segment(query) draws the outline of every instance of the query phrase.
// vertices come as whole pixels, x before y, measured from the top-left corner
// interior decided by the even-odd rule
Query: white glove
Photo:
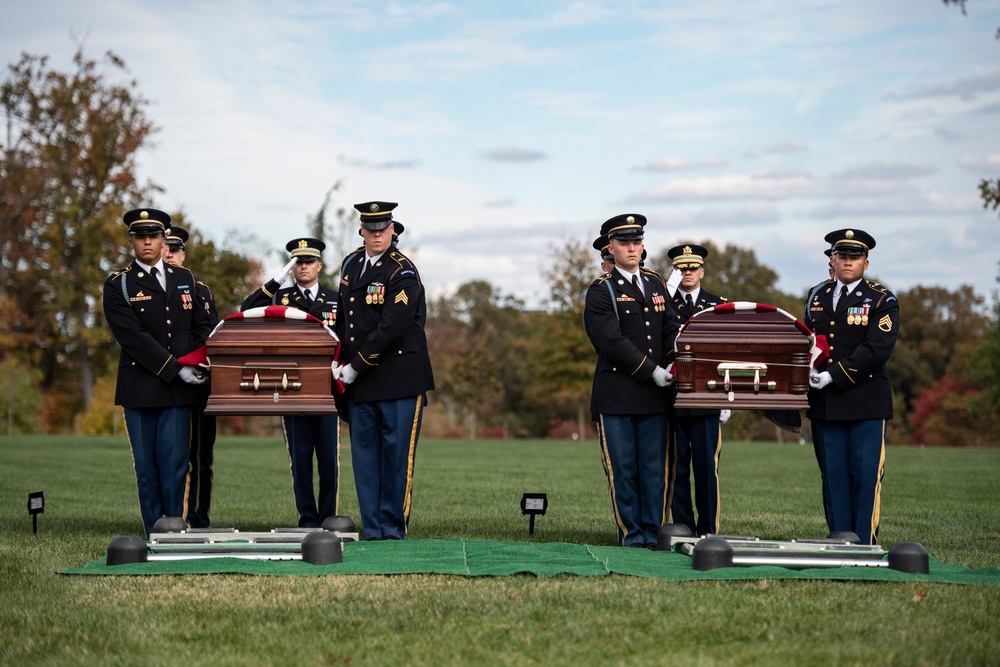
[[[349,363],[348,365],[342,367],[340,371],[340,381],[345,385],[350,384],[357,378],[358,374]]]
[[[673,296],[682,279],[682,272],[678,269],[674,267],[667,281],[667,287],[671,296]]]
[[[653,372],[652,377],[657,386],[662,387],[668,386],[672,380],[673,376],[667,369],[657,366]]]
[[[178,374],[184,382],[194,385],[200,385],[206,383],[206,377],[189,366],[182,366],[178,372]]]
[[[722,409],[720,413],[719,419],[721,424],[727,423],[731,416],[732,411],[728,409]]]
[[[343,367],[338,361],[333,361],[331,364],[331,368],[332,376],[335,380],[340,379]]]
[[[810,369],[810,387],[814,389],[821,389],[832,383],[832,377],[829,371],[818,372],[814,369]]]
[[[279,284],[283,284],[290,274],[294,266],[298,262],[298,257],[292,259],[283,267],[280,272],[276,274],[273,278],[274,281]]]

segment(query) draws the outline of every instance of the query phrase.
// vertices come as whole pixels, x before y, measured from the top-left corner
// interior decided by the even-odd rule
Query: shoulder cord
[[[618,311],[616,299],[613,288],[609,280],[604,282],[610,295],[611,301],[616,318],[620,323],[620,316]],[[587,332],[587,325],[585,312],[581,315],[584,331]]]

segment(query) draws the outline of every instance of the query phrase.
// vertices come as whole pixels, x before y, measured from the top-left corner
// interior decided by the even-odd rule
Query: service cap
[[[703,267],[704,261],[708,254],[708,250],[704,246],[693,244],[677,245],[668,251],[668,256],[672,261],[673,266],[679,269],[695,269]]]
[[[170,224],[170,216],[166,213],[157,209],[147,208],[142,209],[134,209],[124,214],[123,219],[124,224],[128,226],[130,235],[148,235],[152,234],[163,233]]]
[[[644,237],[644,227],[647,221],[645,215],[629,213],[619,215],[611,218],[603,223],[600,233],[605,236],[610,240],[642,240]]]
[[[830,253],[851,256],[867,256],[870,250],[874,248],[876,244],[875,239],[865,231],[858,229],[841,229],[829,233],[824,237],[827,242],[831,244]]]
[[[286,244],[286,250],[288,250],[293,258],[304,258],[321,259],[321,252],[325,249],[326,245],[322,240],[313,238],[306,237],[292,240]]]
[[[394,202],[373,201],[355,204],[355,208],[359,211],[361,219],[361,227],[373,231],[378,231],[387,228],[392,221],[392,211],[398,204]]]

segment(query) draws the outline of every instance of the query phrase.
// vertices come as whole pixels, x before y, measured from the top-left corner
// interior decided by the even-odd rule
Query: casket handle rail
[[[247,390],[259,391],[262,386],[265,386],[265,389],[271,389],[266,382],[261,381],[258,373],[254,373],[253,381],[240,381],[240,389]],[[289,381],[287,373],[282,373],[280,384],[281,389],[285,391],[297,391],[302,389],[302,382],[293,381]],[[275,385],[274,390],[277,391],[277,385]]]
[[[717,373],[723,377],[722,390],[731,393],[734,385],[731,378],[748,377],[753,377],[753,389],[755,394],[759,392],[762,384],[761,377],[767,375],[767,364],[758,362],[722,362],[717,365]],[[766,381],[763,386],[770,391],[776,391],[777,383],[773,381]],[[713,390],[718,388],[718,381],[711,380],[707,382],[708,389]]]

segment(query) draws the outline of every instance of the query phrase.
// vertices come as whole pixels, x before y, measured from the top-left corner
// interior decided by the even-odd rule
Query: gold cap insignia
[[[683,250],[683,254],[686,255],[691,255],[692,253],[692,248],[689,246],[685,246]]]
[[[149,218],[149,215],[147,211],[142,211],[139,216],[140,220],[145,220]]]
[[[301,239],[298,243],[298,248],[300,249],[304,249],[308,247],[308,243],[305,239]]]
[[[632,224],[636,221],[635,220],[633,216],[629,216],[625,219],[628,224]]]
[[[845,237],[848,239],[852,239],[854,237],[854,233],[853,230],[847,230],[845,233]]]
[[[373,212],[377,212],[379,211],[379,207],[378,205],[373,203],[373,204],[370,205],[370,210]]]

